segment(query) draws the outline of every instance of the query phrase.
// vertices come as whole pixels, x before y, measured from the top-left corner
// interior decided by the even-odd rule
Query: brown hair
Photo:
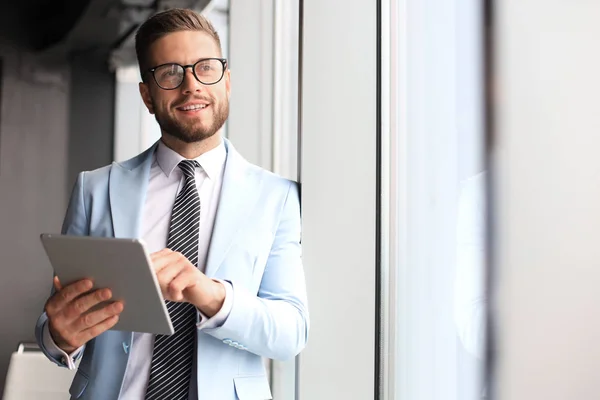
[[[215,40],[215,41],[221,53],[221,42],[218,34],[211,22],[203,16],[191,10],[174,8],[153,15],[141,25],[136,34],[135,39],[135,47],[141,74],[143,80],[145,71],[152,66],[148,65],[148,53],[151,46],[155,41],[170,33],[182,31],[197,31],[206,33]]]

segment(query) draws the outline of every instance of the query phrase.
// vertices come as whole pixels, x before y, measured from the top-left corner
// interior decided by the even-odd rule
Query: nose
[[[183,81],[181,85],[181,89],[184,94],[189,94],[197,92],[202,92],[205,86],[197,80],[194,75],[191,66],[185,69],[185,72]]]

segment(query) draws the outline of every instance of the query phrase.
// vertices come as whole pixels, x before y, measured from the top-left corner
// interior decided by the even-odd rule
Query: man
[[[136,37],[136,50],[142,74],[140,93],[150,113],[155,114],[163,135],[154,146],[133,159],[79,175],[70,202],[63,227],[63,234],[144,238],[152,254],[151,258],[176,331],[171,337],[109,330],[118,320],[123,304],[115,302],[97,311],[90,310],[96,304],[111,297],[110,287],[88,293],[93,283],[85,280],[63,287],[56,277],[54,282],[55,290],[36,326],[36,336],[43,351],[55,363],[72,368],[77,358],[82,357],[70,391],[73,399],[205,399],[209,400],[270,399],[271,395],[261,357],[289,359],[298,354],[306,344],[309,325],[300,243],[300,211],[297,185],[246,162],[220,133],[229,111],[230,72],[221,54],[219,37],[209,21],[191,11],[177,9],[156,14],[140,27]]]

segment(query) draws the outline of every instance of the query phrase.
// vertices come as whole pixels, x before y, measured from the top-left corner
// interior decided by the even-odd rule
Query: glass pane
[[[483,141],[483,96],[482,15],[480,2],[471,0],[455,3],[433,0],[393,0],[392,39],[392,114],[396,116],[391,128],[393,151],[393,207],[397,210],[393,238],[397,254],[393,267],[395,271],[395,354],[394,367],[395,389],[393,398],[400,400],[472,400],[484,398],[486,390],[481,384],[485,335],[486,294],[484,289],[485,263],[485,181]]]

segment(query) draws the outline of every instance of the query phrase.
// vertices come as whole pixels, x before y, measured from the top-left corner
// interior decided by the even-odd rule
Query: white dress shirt
[[[171,212],[177,195],[183,187],[184,177],[177,164],[185,158],[169,148],[161,141],[158,145],[151,168],[146,198],[142,216],[141,237],[146,243],[148,251],[153,253],[166,247],[170,225]],[[195,178],[200,199],[201,209],[199,233],[198,262],[199,269],[204,272],[206,260],[220,196],[226,155],[226,150],[222,140],[219,146],[195,159],[202,168],[196,168]],[[155,335],[135,332],[133,336],[130,353],[122,386],[119,400],[140,400],[144,399],[149,377]],[[233,287],[227,282],[218,280],[225,285],[226,293],[225,301],[220,311],[210,319],[198,311],[197,329],[221,327],[229,315],[232,305]],[[44,328],[44,345],[58,359],[62,358],[71,370],[75,367],[73,360],[81,350],[81,348],[68,355],[57,346],[52,339],[47,324]],[[192,374],[191,393],[195,393],[194,370]]]

